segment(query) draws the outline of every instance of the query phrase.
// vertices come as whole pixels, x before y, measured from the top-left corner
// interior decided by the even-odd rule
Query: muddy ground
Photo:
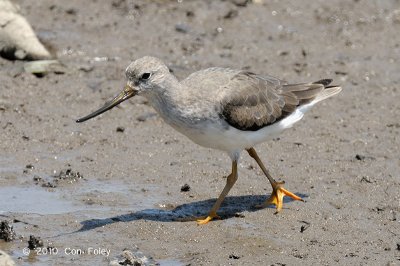
[[[148,262],[164,265],[395,265],[400,263],[400,179],[399,175],[400,91],[400,1],[254,1],[99,1],[40,1],[18,0],[21,11],[32,25],[40,39],[66,67],[65,73],[50,73],[42,77],[20,72],[23,61],[0,60],[0,220],[10,221],[16,233],[16,240],[8,242],[0,240],[0,246],[21,265],[106,265],[127,249],[153,259]],[[260,210],[252,208],[271,193],[270,185],[255,163],[243,152],[239,167],[239,179],[220,211],[222,218],[204,226],[175,220],[206,214],[223,187],[230,168],[230,158],[221,152],[197,146],[165,124],[143,98],[138,97],[99,117],[82,124],[75,124],[76,119],[94,110],[121,90],[125,82],[124,70],[130,62],[145,55],[159,56],[181,78],[198,69],[214,66],[241,68],[280,77],[290,82],[307,82],[331,77],[344,88],[341,94],[318,105],[298,124],[274,140],[258,146],[259,154],[276,178],[285,180],[287,188],[304,197],[306,203],[287,200],[281,213],[275,216],[273,207]],[[31,234],[42,239],[44,250],[24,255]],[[94,254],[94,249],[109,250],[109,254]],[[180,191],[184,184],[189,184],[189,191]]]

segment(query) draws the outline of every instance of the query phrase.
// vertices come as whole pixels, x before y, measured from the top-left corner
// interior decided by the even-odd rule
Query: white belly
[[[296,109],[296,112],[276,123],[256,131],[245,131],[239,130],[231,126],[227,127],[224,127],[217,123],[208,123],[206,122],[196,128],[186,128],[172,125],[175,129],[183,134],[197,144],[206,147],[221,150],[230,154],[247,149],[278,136],[281,132],[287,128],[289,128],[303,117],[304,113]]]

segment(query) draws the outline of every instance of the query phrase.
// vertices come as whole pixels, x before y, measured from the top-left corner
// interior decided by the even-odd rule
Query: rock
[[[125,130],[125,128],[121,126],[120,126],[116,128],[116,132],[118,132],[123,133]]]
[[[225,19],[230,19],[234,18],[238,16],[238,11],[233,9],[229,10],[223,17]]]
[[[50,54],[44,46],[40,42],[36,36],[32,28],[26,19],[18,13],[18,7],[8,0],[0,0],[0,55],[9,59],[19,59],[21,60],[26,59],[30,60],[47,59],[51,58]]]
[[[186,192],[190,191],[191,188],[190,187],[188,184],[184,184],[181,188],[181,190],[180,188],[181,192]]]
[[[187,33],[190,29],[188,25],[184,24],[176,24],[175,26],[175,30],[178,32],[183,33]]]
[[[366,156],[358,154],[356,154],[355,158],[358,160],[363,160],[367,157]]]
[[[229,259],[236,259],[234,260],[240,259],[240,256],[234,255],[236,254],[231,254],[230,256],[229,254]]]
[[[16,235],[16,234],[13,228],[9,223],[9,222],[5,220],[0,222],[0,239],[2,239],[6,241],[7,242],[9,242],[15,239]],[[0,265],[2,265],[1,263]]]
[[[38,247],[43,247],[43,241],[39,238],[41,237],[36,237],[32,235],[30,235],[30,238],[28,242],[28,248],[31,250],[33,250],[37,248]]]
[[[368,159],[371,160],[375,160],[375,157],[371,156],[362,155],[360,154],[356,154],[355,159],[360,161],[364,161]]]
[[[133,251],[126,249],[123,252],[113,260],[111,260],[109,265],[111,266],[124,265],[144,266],[157,265],[152,259],[145,256],[142,252],[138,251]]]
[[[78,180],[83,178],[83,176],[78,172],[73,171],[71,168],[69,168],[65,170],[61,170],[58,174],[53,176],[55,178],[59,180],[65,180],[69,181],[74,182]]]
[[[58,74],[62,74],[66,72],[66,67],[62,65],[59,61],[55,60],[37,60],[39,61],[28,62],[24,64],[24,71],[28,73],[31,73],[38,76],[41,76],[51,72]]]
[[[247,5],[250,1],[251,0],[231,0],[231,2],[235,5],[239,7],[246,7]]]
[[[5,266],[14,266],[16,265],[14,261],[12,259],[8,254],[1,250],[0,251],[0,265]]]

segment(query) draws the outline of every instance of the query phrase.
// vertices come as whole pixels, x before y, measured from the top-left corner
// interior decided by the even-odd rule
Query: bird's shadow
[[[77,232],[89,231],[100,227],[118,222],[128,222],[141,219],[161,222],[192,221],[197,217],[206,215],[217,199],[208,199],[210,200],[198,201],[180,205],[171,210],[163,209],[146,209],[119,215],[107,218],[85,220],[81,222],[82,226]],[[239,217],[243,216],[242,212],[247,211],[252,211],[250,212],[261,210],[260,208],[256,208],[255,205],[263,203],[268,198],[264,195],[250,195],[246,196],[232,196],[226,197],[218,212],[221,219],[228,219],[234,217]],[[284,197],[284,203],[288,203],[294,201],[294,200],[288,197]],[[299,193],[297,195],[305,199],[307,195]],[[269,208],[275,208],[272,204]]]

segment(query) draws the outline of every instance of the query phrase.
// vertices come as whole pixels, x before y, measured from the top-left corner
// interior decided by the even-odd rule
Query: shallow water
[[[12,186],[0,187],[0,214],[9,213],[27,213],[44,215],[51,214],[60,214],[81,211],[95,210],[106,213],[114,206],[104,204],[100,205],[96,204],[85,204],[83,200],[78,200],[86,197],[87,195],[106,198],[107,196],[126,197],[128,194],[131,201],[117,207],[120,211],[125,210],[136,211],[155,207],[156,201],[162,199],[155,195],[151,196],[145,197],[139,193],[140,191],[135,184],[129,185],[119,182],[112,182],[90,181],[80,180],[85,184],[75,188],[46,188],[39,186]]]
[[[1,201],[0,202],[0,214],[9,212],[16,213],[29,213],[45,215],[48,214],[58,214],[72,212],[79,210],[79,206],[75,205],[70,201],[62,198],[59,193],[47,191],[40,187],[31,186],[29,187],[4,187],[0,188]]]
[[[178,266],[185,265],[185,264],[177,260],[171,259],[165,259],[163,260],[159,260],[158,262],[160,266]]]

